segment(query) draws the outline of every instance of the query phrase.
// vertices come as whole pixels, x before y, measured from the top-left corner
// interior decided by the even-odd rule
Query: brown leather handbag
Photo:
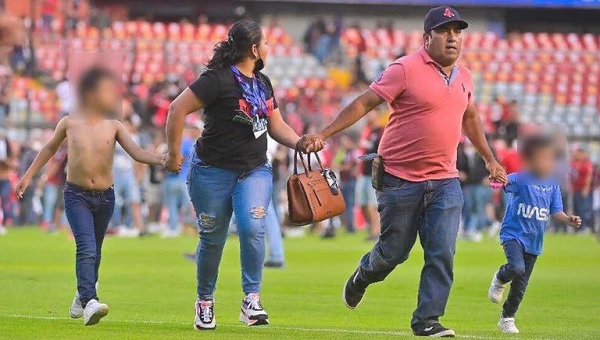
[[[299,226],[319,222],[336,216],[342,214],[345,210],[345,202],[335,175],[332,170],[323,168],[319,157],[315,152],[315,154],[320,169],[312,170],[310,160],[310,152],[307,158],[308,168],[301,153],[296,150],[294,160],[294,172],[287,181],[287,189],[289,205],[289,218],[292,225]],[[299,158],[304,169],[304,173],[298,173],[298,160]]]

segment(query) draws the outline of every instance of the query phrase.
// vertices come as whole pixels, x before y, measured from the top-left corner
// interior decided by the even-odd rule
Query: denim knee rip
[[[254,219],[261,219],[266,217],[266,211],[265,207],[261,206],[256,206],[258,207],[253,207],[250,211],[251,214]]]
[[[215,216],[211,216],[206,213],[203,212],[198,215],[198,223],[201,228],[206,232],[207,231],[211,231],[212,228],[214,228],[216,222],[216,218]]]

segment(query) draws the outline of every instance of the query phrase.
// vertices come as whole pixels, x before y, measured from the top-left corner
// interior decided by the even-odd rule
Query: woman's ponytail
[[[243,60],[245,56],[250,50],[252,45],[260,43],[262,32],[259,25],[256,22],[248,20],[242,20],[234,24],[229,31],[227,39],[216,44],[213,50],[213,55],[207,64],[207,69],[217,69],[231,66]]]

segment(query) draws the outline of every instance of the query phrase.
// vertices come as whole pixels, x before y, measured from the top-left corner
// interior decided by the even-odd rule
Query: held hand
[[[171,153],[167,153],[166,155],[165,164],[165,168],[169,171],[174,173],[178,173],[181,171],[182,163],[182,158],[180,154],[178,153],[175,154]]]
[[[168,158],[168,153],[165,153],[160,155],[161,158],[160,163],[161,166],[166,167],[167,162]]]
[[[581,225],[582,221],[580,217],[579,216],[571,215],[569,216],[568,217],[568,222],[569,226],[576,228],[579,228]]]
[[[18,199],[21,200],[23,197],[24,193],[29,185],[30,184],[29,180],[23,179],[21,179],[17,185],[15,189],[15,192]]]
[[[325,146],[322,136],[318,134],[308,134],[301,137],[301,139],[297,142],[296,146],[296,150],[306,153],[315,152],[321,151]]]
[[[505,185],[508,183],[507,175],[505,170],[495,159],[490,162],[486,163],[486,167],[487,169],[490,173],[489,180],[492,182],[499,182]]]

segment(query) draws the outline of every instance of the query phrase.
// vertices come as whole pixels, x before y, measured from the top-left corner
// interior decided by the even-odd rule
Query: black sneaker
[[[239,320],[249,326],[269,325],[268,315],[262,306],[260,301],[260,297],[258,293],[251,293],[246,296],[242,302],[240,315]]]
[[[195,329],[200,330],[214,330],[216,327],[216,319],[214,313],[214,301],[210,300],[197,300],[195,306],[195,319],[194,323]]]
[[[454,330],[443,327],[440,323],[436,322],[427,325],[422,328],[418,330],[414,331],[414,335],[418,336],[437,337],[455,337],[455,334]]]
[[[353,309],[357,307],[361,302],[365,293],[368,284],[361,280],[358,276],[359,272],[359,268],[357,268],[347,281],[344,287],[343,292],[343,300],[345,304],[348,308]]]

